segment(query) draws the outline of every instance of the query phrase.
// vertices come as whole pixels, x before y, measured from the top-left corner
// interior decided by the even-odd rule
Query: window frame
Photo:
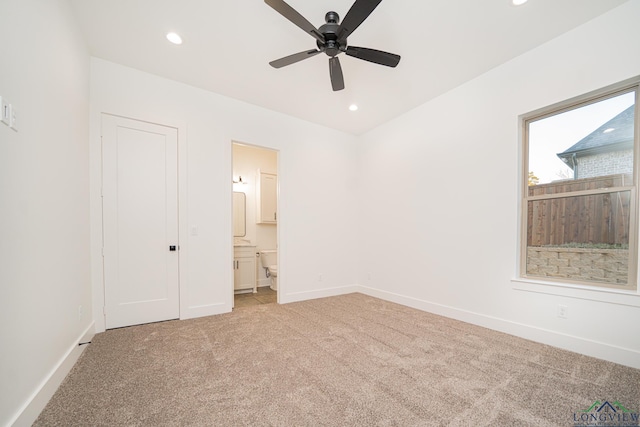
[[[638,293],[638,227],[640,210],[638,203],[638,193],[640,170],[639,148],[640,144],[640,75],[630,79],[560,102],[539,109],[519,116],[520,144],[521,155],[520,192],[520,204],[519,221],[520,225],[519,244],[519,259],[517,275],[519,281],[538,282],[546,285],[573,286],[594,290],[631,292]],[[630,185],[552,194],[529,196],[529,124],[553,116],[630,92],[635,92],[633,162],[633,178]],[[586,281],[575,278],[564,278],[527,274],[528,210],[528,203],[532,201],[616,193],[622,191],[630,191],[629,222],[628,275],[626,284],[616,284],[592,281]]]

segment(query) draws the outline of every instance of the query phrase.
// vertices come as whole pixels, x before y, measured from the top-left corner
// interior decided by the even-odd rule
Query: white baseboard
[[[634,350],[579,337],[560,333],[554,331],[523,324],[431,302],[363,286],[355,286],[357,292],[420,310],[466,322],[526,339],[616,363],[634,368],[640,369],[640,352]]]
[[[347,285],[310,291],[306,291],[284,294],[280,295],[279,303],[283,304],[288,303],[321,298],[346,294],[350,293],[359,292],[361,287],[357,285]]]
[[[56,365],[42,381],[30,397],[17,412],[14,418],[9,424],[14,427],[31,426],[37,418],[74,365],[84,350],[88,346],[79,344],[89,343],[95,334],[95,326],[93,321],[79,336]]]

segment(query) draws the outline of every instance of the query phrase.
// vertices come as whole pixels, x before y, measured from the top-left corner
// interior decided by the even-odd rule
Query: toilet
[[[275,291],[277,290],[277,272],[278,268],[277,261],[277,250],[260,250],[260,256],[262,265],[267,271],[267,276],[270,277],[270,288]]]

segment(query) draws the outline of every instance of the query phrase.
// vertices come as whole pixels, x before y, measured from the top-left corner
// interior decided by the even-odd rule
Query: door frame
[[[102,181],[103,177],[102,168],[103,155],[102,150],[102,119],[103,115],[113,116],[167,127],[176,128],[178,135],[178,156],[177,160],[178,198],[178,240],[179,244],[178,259],[179,319],[184,319],[188,312],[187,287],[187,272],[185,267],[187,263],[188,240],[187,207],[187,145],[186,124],[164,120],[155,120],[132,115],[117,114],[104,111],[97,111],[91,116],[90,131],[90,197],[91,201],[90,216],[97,219],[91,221],[91,232],[93,308],[94,327],[96,333],[106,331],[105,304],[105,290],[103,253],[103,222]]]
[[[233,182],[233,144],[239,144],[259,149],[267,150],[275,152],[277,165],[276,169],[277,177],[277,208],[278,218],[276,226],[276,243],[278,254],[278,277],[277,304],[281,304],[285,301],[282,297],[284,293],[282,286],[283,282],[282,277],[283,273],[281,251],[282,251],[281,238],[283,228],[281,222],[283,217],[281,208],[282,154],[282,149],[257,144],[249,143],[240,140],[232,139],[228,145],[230,152],[229,160],[230,170],[229,182]],[[233,206],[231,203],[230,210],[230,216],[229,231],[231,244],[230,251],[231,259],[234,259],[234,243],[235,239],[233,235]],[[231,305],[232,309],[234,305],[235,290],[234,287],[234,278],[231,274],[231,281],[228,286]],[[229,197],[232,198],[234,189],[233,184],[230,186]]]

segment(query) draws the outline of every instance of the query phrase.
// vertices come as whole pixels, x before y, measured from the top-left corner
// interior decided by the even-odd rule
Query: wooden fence
[[[566,197],[529,201],[527,226],[528,246],[555,246],[569,244],[596,244],[629,245],[630,191],[624,191],[591,195],[571,196],[570,192],[624,186],[632,184],[632,176],[627,173],[602,177],[579,179],[539,185],[529,187],[529,196],[549,194],[569,193]]]

